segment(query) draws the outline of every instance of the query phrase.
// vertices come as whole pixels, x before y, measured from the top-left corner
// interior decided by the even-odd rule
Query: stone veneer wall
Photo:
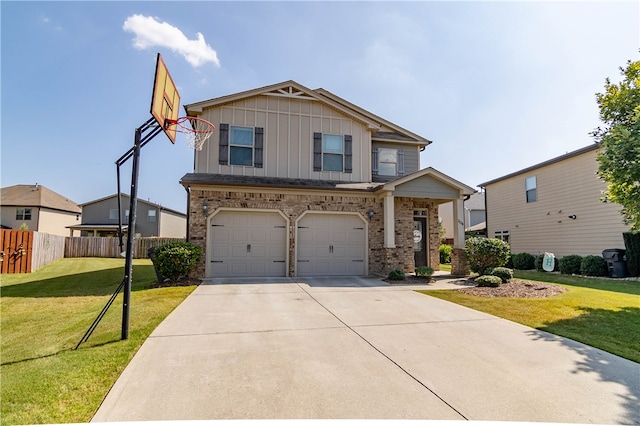
[[[316,194],[275,193],[245,190],[235,191],[204,190],[192,189],[190,197],[190,228],[189,241],[201,247],[204,255],[192,275],[196,277],[205,277],[206,253],[206,231],[207,219],[203,214],[202,203],[207,202],[210,215],[219,208],[273,209],[279,210],[289,218],[289,266],[288,275],[292,277],[295,273],[295,224],[300,215],[306,211],[331,211],[360,213],[368,222],[369,254],[368,252],[369,275],[386,275],[390,270],[398,268],[408,272],[414,272],[413,227],[413,209],[429,209],[429,229],[430,261],[433,268],[438,270],[439,262],[439,239],[437,223],[437,207],[427,202],[415,203],[413,198],[395,198],[395,237],[396,249],[383,248],[384,237],[383,201],[372,194],[359,196],[335,194],[331,195],[320,193]],[[369,222],[367,214],[372,207],[374,212],[373,218]]]

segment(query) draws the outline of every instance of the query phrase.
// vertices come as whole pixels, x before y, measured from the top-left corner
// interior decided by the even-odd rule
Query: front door
[[[427,257],[427,237],[426,218],[414,218],[414,229],[413,233],[414,249],[414,255],[415,267],[424,266],[428,266]]]

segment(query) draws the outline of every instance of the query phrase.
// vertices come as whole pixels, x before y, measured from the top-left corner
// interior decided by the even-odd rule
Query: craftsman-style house
[[[453,201],[455,222],[453,273],[462,273],[467,265],[459,255],[464,246],[463,199],[476,191],[431,167],[420,169],[420,153],[432,142],[322,89],[311,90],[293,81],[186,105],[187,115],[206,119],[216,125],[216,131],[200,151],[195,151],[194,172],[184,175],[180,182],[188,192],[188,239],[202,248],[204,255],[194,274],[204,277],[255,276],[385,275],[394,268],[412,273],[417,266],[439,267],[438,204]]]

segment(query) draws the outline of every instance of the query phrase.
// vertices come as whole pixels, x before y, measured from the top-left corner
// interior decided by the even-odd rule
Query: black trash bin
[[[609,272],[609,276],[615,278],[623,278],[628,276],[627,272],[626,259],[626,251],[623,249],[607,249],[602,252],[602,255],[606,262]]]
[[[150,247],[147,251],[147,255],[151,260],[154,266],[155,274],[156,272],[157,281],[159,284],[164,282],[166,280],[165,279],[158,269],[155,259],[155,251],[157,247]]]

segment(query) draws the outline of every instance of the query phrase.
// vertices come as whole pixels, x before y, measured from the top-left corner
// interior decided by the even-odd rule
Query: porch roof
[[[429,167],[403,177],[388,182],[382,185],[381,191],[392,191],[394,196],[402,196],[420,198],[426,198],[445,201],[446,202],[476,193],[477,191],[470,187],[431,167]]]

